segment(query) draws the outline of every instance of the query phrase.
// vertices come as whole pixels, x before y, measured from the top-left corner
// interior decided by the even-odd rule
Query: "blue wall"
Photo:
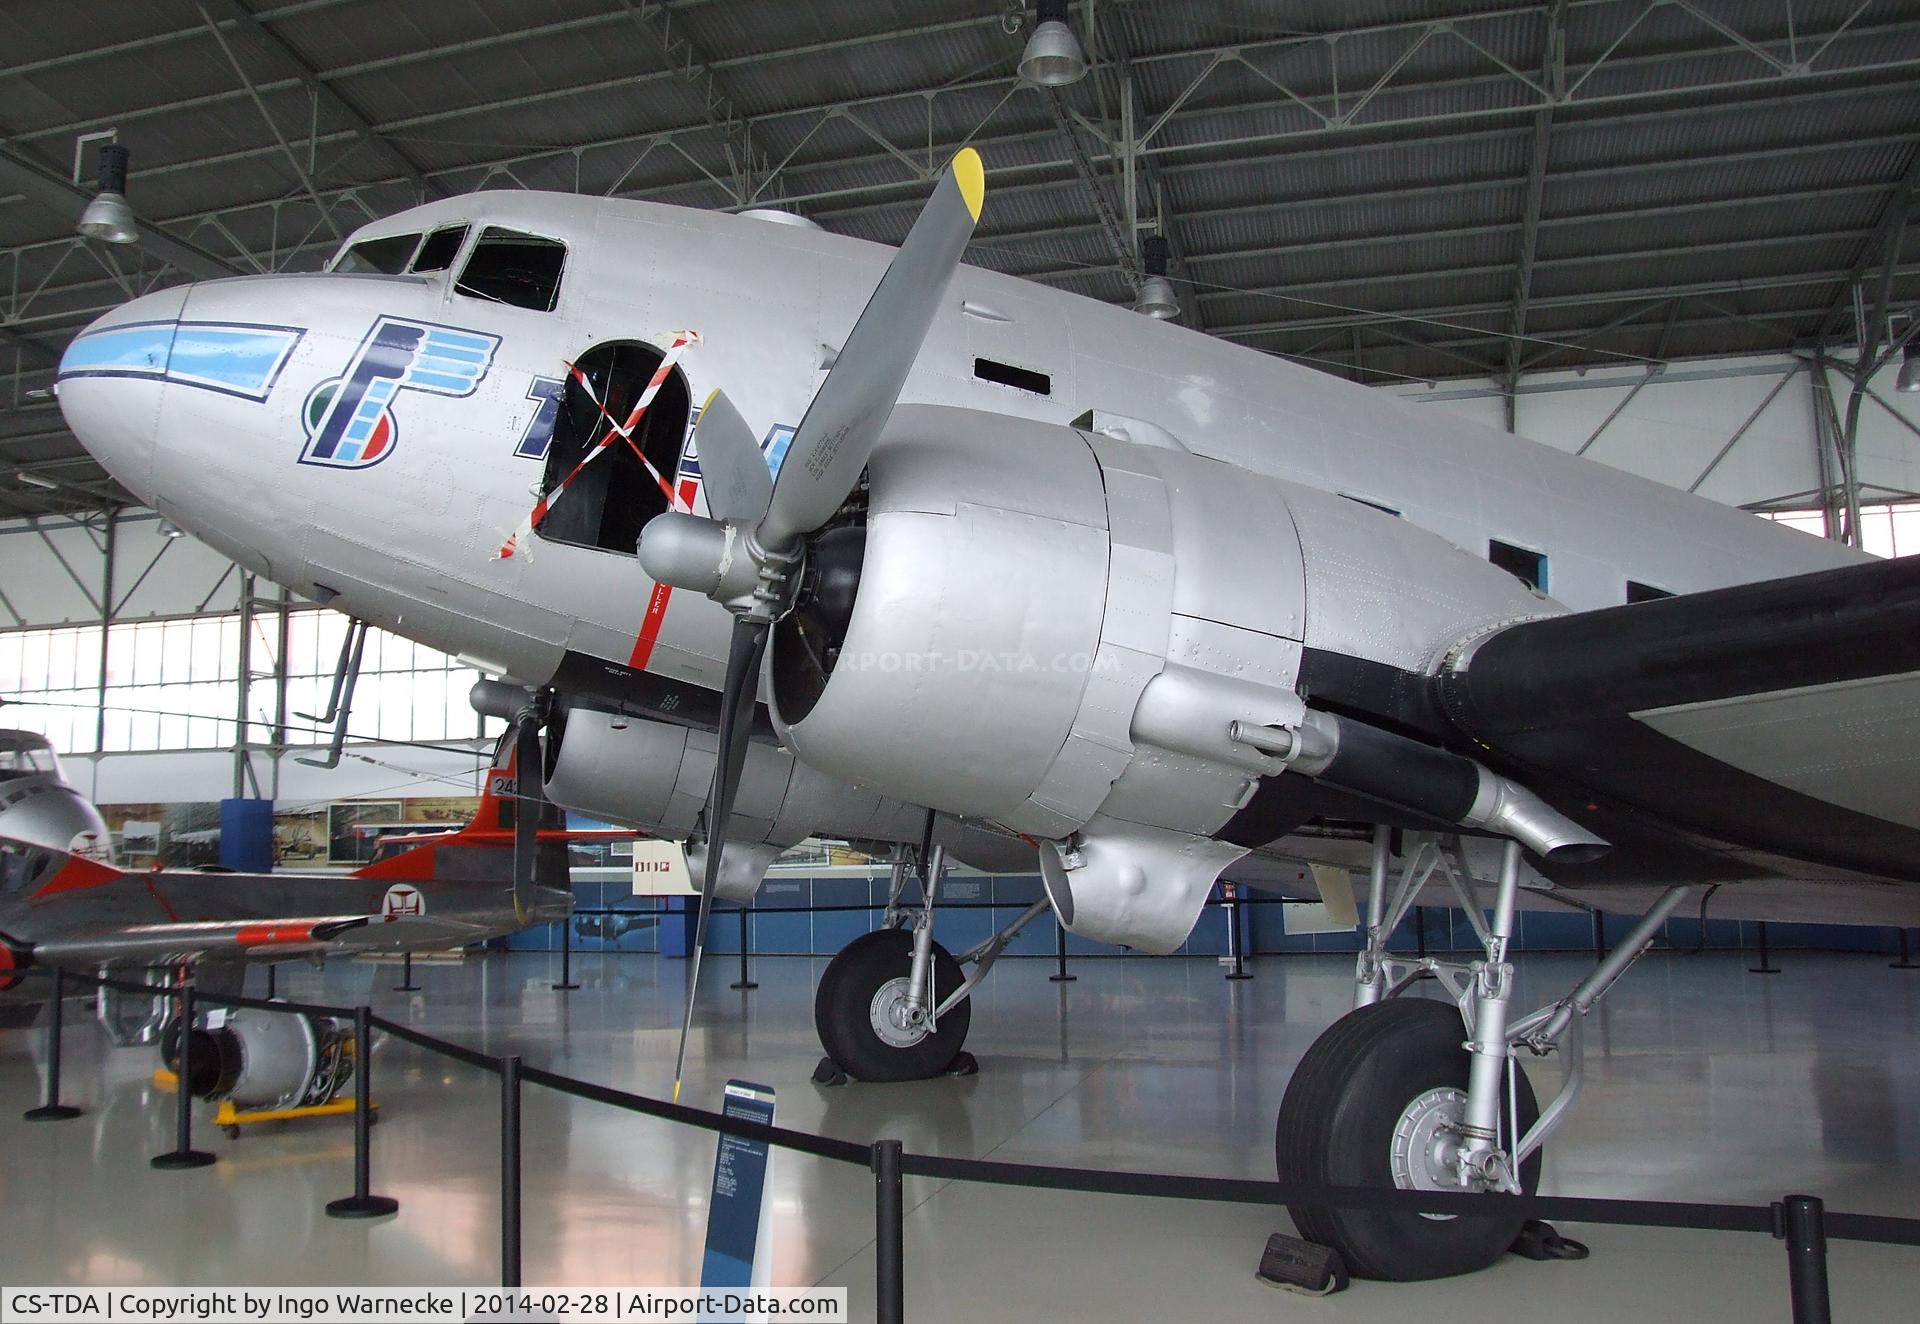
[[[855,937],[879,927],[889,885],[887,879],[773,877],[763,886],[749,917],[750,949],[760,954],[832,956]],[[941,943],[956,954],[993,934],[1043,894],[1035,876],[952,876],[943,883],[936,932]],[[610,940],[580,934],[578,923],[600,924],[600,917],[577,917],[574,950],[685,953],[690,939],[686,901],[632,897],[624,883],[576,883],[577,904],[584,909],[617,908],[625,914],[658,918],[658,923]],[[1359,933],[1287,934],[1281,906],[1262,900],[1242,909],[1248,954],[1358,951]],[[1895,940],[1891,929],[1779,923],[1768,925],[1771,946],[1890,953]],[[1585,913],[1554,911],[1517,913],[1514,951],[1592,950],[1592,921]],[[1458,908],[1429,907],[1408,917],[1394,934],[1393,950],[1411,952],[1418,946],[1417,923],[1423,922],[1429,952],[1476,950],[1474,931]],[[1225,955],[1228,910],[1209,905],[1179,954],[1197,956]],[[1719,949],[1757,949],[1757,926],[1751,922],[1708,919],[1705,945]],[[1045,916],[1033,922],[1006,950],[1009,956],[1052,956],[1055,925]],[[724,902],[716,909],[708,940],[710,953],[738,955],[740,929],[733,908]],[[1675,917],[1662,930],[1668,946],[1691,948],[1701,941],[1701,925],[1696,919]],[[561,945],[559,926],[550,924],[515,936],[510,944],[516,949],[553,950]],[[1073,956],[1124,955],[1125,949],[1068,935],[1068,953]],[[1604,920],[1609,945],[1624,937],[1633,919],[1610,915]],[[761,913],[843,905],[863,907],[857,910],[802,913]],[[908,884],[908,900],[917,899],[917,884]]]

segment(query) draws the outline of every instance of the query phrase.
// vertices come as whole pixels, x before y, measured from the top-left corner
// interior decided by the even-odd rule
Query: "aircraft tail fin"
[[[381,844],[394,852],[356,871],[358,877],[417,881],[422,878],[483,877],[493,879],[495,859],[488,859],[488,867],[476,869],[473,851],[480,850],[505,862],[509,882],[516,824],[523,809],[539,814],[538,842],[533,880],[536,886],[565,890],[570,884],[568,840],[583,835],[566,831],[564,811],[544,799],[524,799],[519,792],[521,771],[513,731],[509,730],[499,743],[484,780],[475,816],[459,830],[389,838]],[[541,776],[537,767],[530,775]]]

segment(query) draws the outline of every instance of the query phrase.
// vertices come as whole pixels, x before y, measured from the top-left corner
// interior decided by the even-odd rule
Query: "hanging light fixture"
[[[1920,393],[1920,354],[1916,353],[1915,344],[1910,340],[1903,350],[1903,359],[1896,383],[1896,391],[1903,393]]]
[[[1083,48],[1068,23],[1068,0],[1036,0],[1037,24],[1025,47],[1018,69],[1020,78],[1040,86],[1055,88],[1075,84],[1087,75],[1087,61]]]
[[[113,244],[132,244],[138,242],[140,236],[135,216],[125,196],[129,156],[128,149],[116,143],[102,145],[99,154],[99,191],[83,212],[77,227],[79,234]]]
[[[1158,234],[1145,238],[1142,248],[1144,275],[1138,288],[1133,309],[1138,313],[1160,320],[1176,319],[1181,311],[1178,299],[1167,277],[1169,247],[1166,239]]]

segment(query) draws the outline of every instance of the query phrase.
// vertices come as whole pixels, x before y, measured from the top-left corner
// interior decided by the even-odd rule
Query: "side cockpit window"
[[[551,311],[556,308],[566,253],[565,245],[556,240],[490,226],[483,230],[454,287],[459,294],[537,311]]]
[[[436,273],[447,270],[452,264],[466,238],[468,227],[462,225],[439,229],[429,234],[412,263],[411,271],[418,274]]]
[[[421,239],[418,232],[364,240],[349,247],[334,264],[333,270],[338,273],[395,275],[405,271]]]
[[[633,447],[616,437],[603,455],[579,471],[539,527],[539,535],[548,540],[634,555],[642,527],[670,504],[661,483],[675,481],[689,419],[690,400],[686,382],[677,369],[669,374],[633,433]],[[617,341],[594,346],[575,361],[580,376],[567,379],[547,453],[542,491],[551,493],[610,432],[609,415],[624,425],[662,360],[661,350],[637,341]]]

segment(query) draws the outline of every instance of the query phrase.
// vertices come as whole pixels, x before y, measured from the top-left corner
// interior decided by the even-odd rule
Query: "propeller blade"
[[[897,400],[980,215],[986,182],[979,153],[968,147],[956,155],[872,295],[796,431],[773,488],[771,504],[757,531],[760,546],[770,550],[784,548],[827,522],[852,490]]]
[[[693,438],[709,510],[714,519],[751,525],[766,515],[774,486],[767,462],[750,426],[721,390],[715,389],[701,407]]]
[[[747,748],[761,668],[770,628],[770,624],[736,616],[731,638],[718,735],[714,773],[706,809],[706,843],[704,875],[689,972],[685,1014],[675,1064],[673,1100],[678,1101],[711,907],[719,878],[721,855]]]
[[[516,920],[524,926],[531,911],[531,896],[537,872],[538,834],[544,803],[542,781],[542,744],[539,720],[529,712],[517,719],[515,729],[515,782],[513,864],[513,898]]]

